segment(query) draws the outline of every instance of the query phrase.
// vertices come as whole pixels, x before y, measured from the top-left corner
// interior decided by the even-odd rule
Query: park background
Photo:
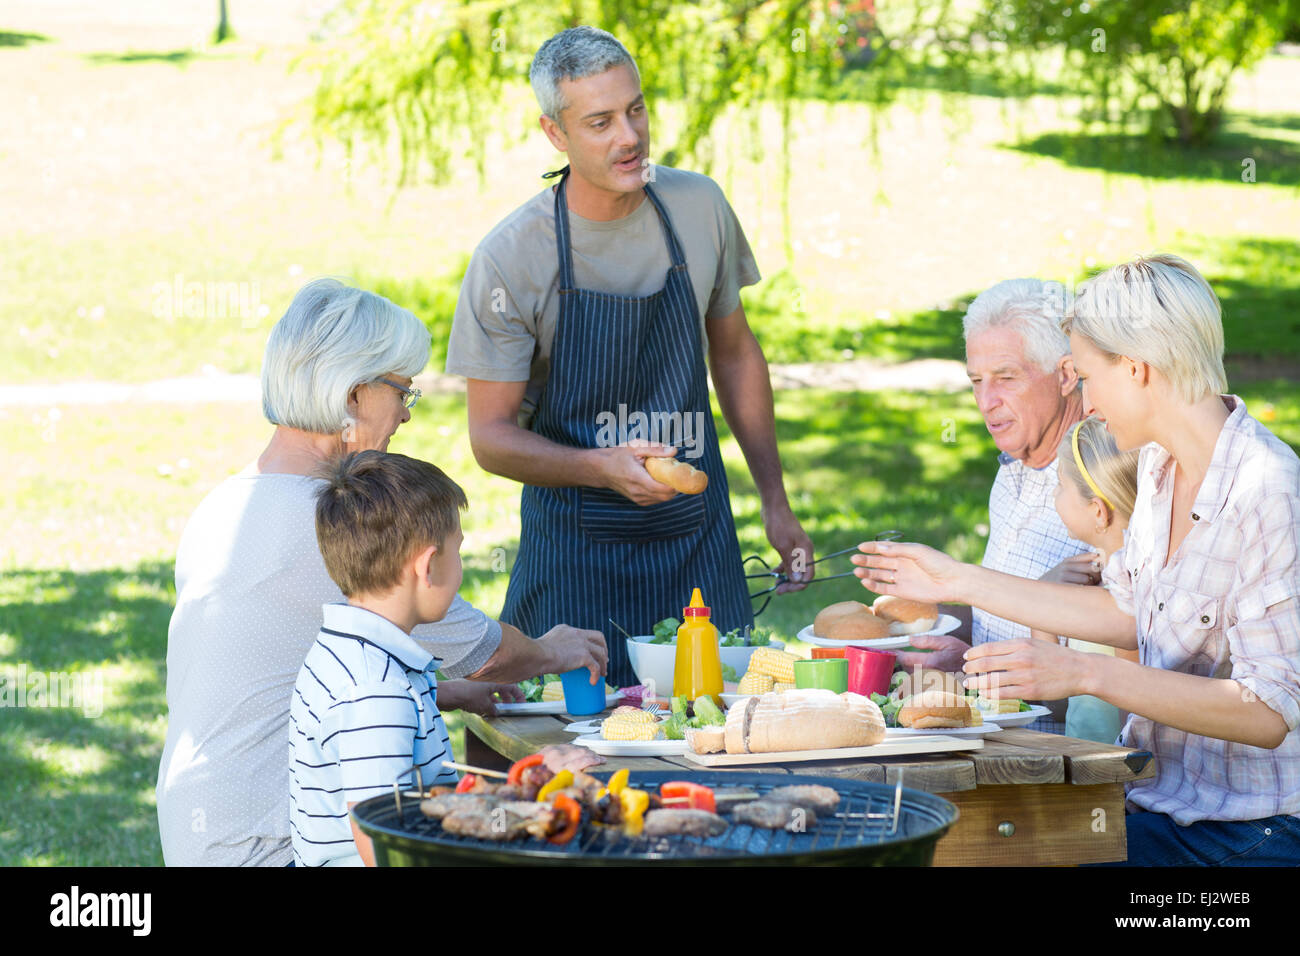
[[[479,470],[468,447],[462,382],[442,375],[442,348],[467,256],[489,227],[535,192],[558,157],[537,130],[526,86],[503,86],[478,150],[454,149],[434,176],[417,173],[399,188],[400,145],[347,149],[348,116],[311,120],[321,76],[303,52],[326,45],[326,2],[229,0],[231,39],[214,44],[218,0],[0,2],[0,425],[6,438],[0,490],[0,680],[33,673],[79,675],[103,686],[103,710],[32,706],[0,710],[0,865],[161,864],[153,792],[166,727],[165,664],[175,548],[188,515],[211,488],[255,457],[271,433],[258,405],[256,377],[267,332],[304,280],[332,274],[382,293],[426,320],[436,339],[421,401],[390,449],[433,460],[467,489],[464,596],[495,615],[518,540],[518,486]],[[1267,55],[1233,78],[1221,127],[1206,145],[1189,146],[1081,121],[1078,86],[1050,69],[1014,81],[970,65],[961,77],[926,66],[863,82],[870,69],[821,76],[792,107],[756,87],[749,107],[720,114],[701,147],[676,161],[714,175],[731,199],[765,277],[743,300],[773,369],[780,448],[793,507],[823,554],[892,527],[970,561],[982,555],[996,451],[964,382],[959,317],[974,294],[1003,277],[1036,276],[1069,284],[1143,251],[1185,255],[1208,276],[1224,303],[1230,387],[1283,439],[1300,448],[1300,50],[1271,42]],[[788,639],[825,603],[863,596],[851,578],[775,599],[759,621]],[[742,552],[770,556],[743,456],[722,431]],[[678,102],[650,103],[653,156],[690,120]],[[507,37],[526,54],[546,35]]]

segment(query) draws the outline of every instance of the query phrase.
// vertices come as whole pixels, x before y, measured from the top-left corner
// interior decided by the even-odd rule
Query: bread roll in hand
[[[651,457],[644,460],[645,467],[652,478],[661,483],[669,486],[682,493],[689,494],[697,494],[703,492],[708,486],[708,475],[683,461],[672,458]]]

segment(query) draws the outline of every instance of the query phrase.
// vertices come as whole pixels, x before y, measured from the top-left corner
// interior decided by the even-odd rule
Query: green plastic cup
[[[803,689],[817,688],[830,690],[836,693],[843,693],[847,691],[848,675],[848,662],[846,658],[802,660],[794,662],[794,680],[796,688]]]

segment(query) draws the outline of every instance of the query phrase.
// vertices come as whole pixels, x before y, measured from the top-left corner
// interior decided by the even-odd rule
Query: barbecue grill
[[[373,840],[376,861],[379,866],[510,865],[653,865],[692,861],[716,865],[930,865],[937,842],[958,818],[957,807],[940,797],[896,786],[842,779],[739,772],[633,772],[628,786],[655,791],[665,781],[686,780],[716,788],[747,787],[762,795],[781,785],[820,784],[835,789],[842,799],[834,815],[817,815],[818,824],[799,834],[732,823],[723,834],[713,837],[630,837],[585,821],[580,832],[570,843],[558,846],[533,838],[503,842],[444,833],[440,823],[421,814],[418,793],[396,789],[396,795],[370,798],[354,807],[351,813],[362,831]],[[605,781],[610,774],[592,774]]]

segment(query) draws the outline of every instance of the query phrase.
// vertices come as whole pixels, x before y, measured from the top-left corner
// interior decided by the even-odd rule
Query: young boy
[[[413,765],[420,766],[424,785],[455,783],[458,775],[441,764],[454,759],[444,723],[436,704],[436,672],[439,662],[409,637],[414,626],[443,618],[462,582],[460,511],[467,503],[463,490],[433,465],[398,454],[366,451],[347,456],[329,465],[316,507],[317,537],[328,573],[348,599],[346,604],[325,604],[323,625],[299,672],[290,712],[290,816],[295,865],[374,865],[372,842],[350,820],[348,809],[364,799],[392,791],[393,782]]]

